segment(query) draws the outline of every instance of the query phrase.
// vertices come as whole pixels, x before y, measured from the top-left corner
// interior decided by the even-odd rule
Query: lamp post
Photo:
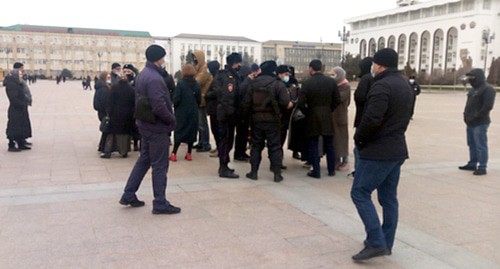
[[[350,31],[346,31],[346,27],[344,25],[342,31],[339,30],[338,35],[340,38],[342,42],[342,51],[341,62],[341,66],[344,67],[345,55],[345,44],[350,36]]]
[[[99,51],[98,50],[97,55],[99,59],[99,73],[101,73],[101,58],[103,54],[103,52]]]
[[[488,46],[492,41],[495,37],[495,33],[491,33],[491,31],[488,27],[487,29],[483,30],[482,37],[486,47],[485,52],[484,71],[486,75],[487,66],[488,48]]]

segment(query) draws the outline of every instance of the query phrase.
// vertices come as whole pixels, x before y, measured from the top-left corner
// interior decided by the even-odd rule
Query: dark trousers
[[[219,160],[220,164],[223,165],[227,165],[230,161],[230,159],[229,154],[233,146],[234,140],[234,136],[235,126],[234,121],[219,121],[219,129],[220,145],[218,146]]]
[[[250,155],[250,160],[252,171],[257,171],[259,167],[262,158],[261,154],[267,142],[268,151],[271,165],[271,168],[275,171],[274,169],[281,169],[282,161],[283,157],[283,153],[280,142],[280,128],[279,124],[275,123],[270,123],[266,122],[264,123],[257,123],[252,125],[251,135],[252,139]]]
[[[160,210],[166,208],[169,204],[166,198],[167,174],[169,163],[169,149],[170,141],[168,133],[155,133],[144,130],[139,130],[141,134],[141,150],[140,155],[133,168],[126,184],[122,198],[126,200],[131,200],[135,198],[135,194],[139,188],[142,181],[145,175],[151,166],[152,172],[153,193],[154,197],[153,204],[153,209],[157,209]]]
[[[398,221],[398,211],[397,188],[400,176],[400,169],[405,160],[389,161],[381,161],[375,160],[359,159],[359,165],[356,166],[356,172],[351,191],[351,197],[364,224],[367,235],[366,244],[373,247],[386,247],[392,250]],[[376,209],[371,199],[371,195],[374,190],[377,190],[378,200],[383,209],[383,223],[381,227]]]
[[[234,156],[235,158],[240,157],[245,157],[246,153],[247,146],[249,133],[249,124],[248,120],[239,120],[236,126],[236,131]]]
[[[210,120],[210,129],[216,143],[216,147],[218,148],[220,143],[219,122],[214,114],[209,116]]]
[[[314,174],[320,175],[320,167],[319,144],[319,136],[314,136],[309,138],[309,150],[308,154],[309,160],[312,166]],[[323,148],[326,155],[327,161],[327,168],[329,173],[333,173],[335,170],[335,153],[333,143],[333,136],[322,136],[323,142]]]
[[[199,121],[198,122],[198,144],[202,149],[206,149],[211,147],[209,139],[209,131],[207,119],[207,115],[206,108],[204,107],[199,107],[198,110]]]

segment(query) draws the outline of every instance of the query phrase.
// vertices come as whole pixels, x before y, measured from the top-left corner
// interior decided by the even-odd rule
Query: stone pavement
[[[32,150],[19,153],[7,153],[7,139],[0,151],[0,268],[287,268],[500,268],[500,108],[495,108],[492,114],[493,122],[489,130],[490,164],[487,176],[479,177],[457,169],[468,157],[462,113],[465,102],[465,92],[425,93],[418,96],[416,114],[407,132],[411,158],[404,164],[399,188],[400,208],[400,221],[392,256],[376,258],[361,264],[352,263],[351,256],[361,249],[364,235],[363,226],[348,195],[352,181],[344,171],[332,178],[324,176],[319,180],[306,177],[306,170],[286,152],[285,180],[279,184],[272,182],[268,159],[264,160],[258,181],[246,180],[243,175],[249,170],[249,164],[238,162],[231,164],[242,177],[235,180],[221,179],[216,176],[218,161],[204,153],[194,153],[192,163],[181,159],[170,166],[168,192],[168,199],[183,209],[182,213],[174,216],[151,215],[152,192],[149,174],[140,190],[139,197],[147,202],[143,208],[127,208],[117,204],[127,177],[137,157],[134,151],[126,159],[116,156],[111,159],[100,159],[96,150],[99,134],[97,116],[92,107],[93,91],[82,91],[80,82],[68,82],[57,85],[52,81],[40,81],[31,87],[35,99],[30,110],[34,136]],[[7,99],[3,92],[0,96],[0,126],[6,126]],[[179,156],[183,156],[186,147],[180,147]],[[350,110],[351,122],[354,109],[352,104]]]

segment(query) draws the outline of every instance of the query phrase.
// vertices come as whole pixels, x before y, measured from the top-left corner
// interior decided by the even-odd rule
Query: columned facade
[[[432,73],[439,74],[454,72],[461,68],[475,67],[482,68],[486,65],[488,69],[493,59],[500,56],[500,5],[500,1],[486,0],[436,0],[419,3],[414,1],[410,4],[391,10],[353,18],[346,21],[351,27],[351,35],[345,50],[355,55],[359,54],[362,58],[373,55],[377,50],[387,47],[395,49],[399,55],[399,63],[398,68],[402,69],[407,65],[418,72],[428,74]],[[490,38],[485,39],[485,32],[490,33]],[[497,34],[497,38],[491,38],[492,34]]]

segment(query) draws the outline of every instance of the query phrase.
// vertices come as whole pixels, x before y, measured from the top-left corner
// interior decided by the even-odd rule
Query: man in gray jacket
[[[140,74],[136,82],[136,95],[144,96],[148,99],[155,117],[154,122],[150,122],[141,120],[135,120],[141,135],[141,149],[140,156],[135,165],[130,175],[124,190],[124,194],[119,202],[123,205],[129,205],[133,207],[143,207],[145,203],[137,198],[136,193],[145,175],[151,166],[152,172],[153,191],[154,197],[152,214],[173,214],[180,213],[181,209],[170,204],[166,197],[167,175],[169,163],[169,157],[170,135],[176,124],[176,120],[173,112],[172,105],[167,86],[162,76],[162,67],[166,53],[165,49],[157,45],[152,45],[147,48],[146,53],[147,63],[144,69]]]
[[[485,175],[487,172],[488,153],[487,136],[487,130],[491,121],[490,118],[490,112],[493,107],[496,93],[494,89],[485,82],[485,75],[483,69],[473,69],[466,74],[466,82],[470,83],[472,87],[467,94],[467,99],[463,117],[467,127],[467,143],[469,147],[469,160],[467,164],[458,168],[461,170],[467,170],[474,171],[472,175]]]

